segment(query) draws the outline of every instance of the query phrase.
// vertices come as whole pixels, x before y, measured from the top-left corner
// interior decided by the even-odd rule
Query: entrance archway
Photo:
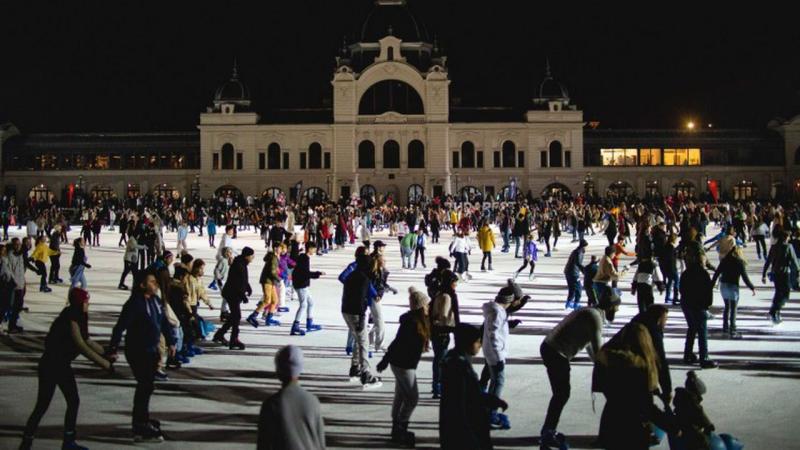
[[[544,188],[541,194],[542,197],[555,197],[560,199],[566,196],[568,197],[572,195],[570,190],[565,184],[555,182],[548,185]]]
[[[97,185],[92,188],[90,193],[93,200],[106,200],[111,198],[115,196],[115,192],[110,186],[106,185]]]
[[[606,197],[614,199],[624,199],[634,195],[635,191],[633,187],[627,182],[621,180],[611,183],[606,190]]]
[[[675,196],[687,198],[695,196],[695,186],[690,182],[686,181],[682,181],[673,185],[673,193]]]
[[[422,186],[418,184],[413,184],[408,188],[407,193],[408,203],[411,204],[419,203],[421,201],[424,194],[424,191]]]
[[[30,190],[29,194],[29,198],[36,201],[37,203],[42,202],[49,202],[54,196],[53,192],[44,184],[40,184],[35,186]]]
[[[165,183],[156,185],[154,189],[155,196],[159,198],[176,199],[180,199],[180,192],[172,186]]]

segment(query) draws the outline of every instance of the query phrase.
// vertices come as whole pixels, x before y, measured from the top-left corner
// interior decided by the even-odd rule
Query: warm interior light
[[[695,128],[695,123],[693,121],[689,121],[686,125],[687,129],[692,130]]]

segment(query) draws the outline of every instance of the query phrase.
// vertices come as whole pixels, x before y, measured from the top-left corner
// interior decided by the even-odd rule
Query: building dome
[[[538,94],[538,98],[551,100],[564,99],[569,99],[569,95],[565,86],[553,78],[551,71],[549,61],[547,63],[545,76],[539,87]]]
[[[362,27],[361,34],[361,42],[376,42],[390,34],[406,42],[428,42],[427,31],[415,18],[408,8],[405,0],[376,0],[374,8],[367,17]]]
[[[239,79],[238,70],[235,60],[231,78],[225,82],[216,90],[213,101],[214,107],[218,109],[222,103],[235,104],[240,107],[250,107],[250,94],[246,85]]]

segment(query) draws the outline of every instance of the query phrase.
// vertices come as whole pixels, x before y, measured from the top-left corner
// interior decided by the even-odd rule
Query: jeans
[[[679,294],[680,282],[680,278],[676,268],[669,268],[665,269],[662,269],[664,276],[666,284],[665,295],[665,302],[671,302],[669,301],[680,302]],[[672,291],[672,296],[669,295]]]
[[[351,366],[358,368],[361,373],[368,372],[370,366],[367,357],[367,352],[368,342],[366,326],[366,319],[364,315],[356,315],[343,313],[343,317],[355,339],[353,349],[351,361]]]
[[[688,325],[684,351],[684,358],[694,353],[693,352],[695,336],[698,340],[700,360],[708,360],[708,340],[707,320],[705,310],[687,306],[682,303],[682,309]]]
[[[469,263],[467,253],[463,252],[455,252],[454,254],[456,259],[456,263],[457,268],[454,269],[454,272],[461,274],[468,271],[468,267]]]
[[[513,236],[513,240],[515,245],[515,258],[519,258],[519,251],[521,242],[520,240],[520,236]]]
[[[391,415],[393,423],[397,424],[408,423],[413,412],[417,405],[419,398],[419,393],[417,379],[415,369],[404,369],[391,364],[390,366],[396,380],[394,397]]]
[[[178,326],[174,328],[176,339],[176,351],[180,352],[183,348],[184,342],[184,334],[182,326]]]
[[[509,246],[510,232],[507,230],[501,232],[502,237],[503,241],[502,252],[508,252],[509,250]]]
[[[490,380],[489,388],[488,393],[496,396],[497,398],[501,398],[502,393],[505,381],[505,377],[504,372],[505,364],[502,360],[495,365],[487,365],[489,370]]]
[[[434,332],[431,337],[432,348],[434,354],[432,362],[432,384],[435,386],[439,386],[441,382],[441,365],[450,343],[450,333],[436,333]]]
[[[485,267],[485,263],[488,258],[489,265],[490,269],[492,265],[492,255],[491,251],[484,251],[481,263],[481,269],[483,270]]]
[[[789,298],[790,288],[790,283],[788,274],[784,272],[775,272],[773,282],[775,290],[771,307],[769,313],[772,315],[779,313]]]
[[[411,268],[411,259],[413,254],[413,250],[410,248],[402,247],[400,248],[401,252],[402,266],[404,268]]]
[[[372,318],[373,325],[368,334],[370,347],[373,347],[376,351],[382,349],[385,335],[385,325],[382,314],[382,308],[379,301],[373,301],[370,306],[370,314]]]
[[[87,284],[86,279],[84,272],[86,266],[80,265],[75,267],[72,273],[70,282],[72,287],[78,287],[78,285],[85,290],[89,288]]]
[[[574,274],[565,274],[566,279],[568,287],[568,294],[566,302],[573,302],[577,305],[580,301],[582,288],[581,283],[579,276],[575,276]]]
[[[80,400],[74,374],[69,363],[52,363],[42,359],[38,367],[38,392],[35,407],[28,420],[24,432],[25,436],[33,437],[43,416],[49,407],[57,386],[64,396],[67,405],[64,422],[64,432],[75,432]]]
[[[737,313],[738,301],[736,300],[723,299],[724,303],[723,320],[723,331],[729,331],[732,333],[736,331],[736,315]]]
[[[137,383],[135,390],[132,417],[133,426],[146,426],[149,421],[149,408],[150,398],[154,389],[154,379],[159,357],[157,353],[126,351],[126,358],[130,366]]]
[[[549,381],[551,386],[552,394],[548,407],[542,430],[542,434],[549,430],[556,430],[564,407],[569,399],[571,391],[570,380],[570,364],[569,360],[560,354],[546,342],[543,342],[540,347],[540,352],[543,362],[546,367]]]
[[[309,288],[308,287],[304,288],[300,288],[296,289],[298,296],[299,305],[295,317],[295,322],[300,322],[303,314],[307,312],[306,317],[308,321],[312,320],[313,299],[309,292]]]

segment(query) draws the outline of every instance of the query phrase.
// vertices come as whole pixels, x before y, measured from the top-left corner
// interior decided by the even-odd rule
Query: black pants
[[[570,362],[544,341],[540,347],[540,351],[548,376],[551,386],[552,393],[542,431],[551,430],[556,430],[559,422],[561,413],[569,398],[571,389],[570,382]]]
[[[768,254],[764,235],[755,235],[753,237],[756,243],[757,255],[760,260],[763,254],[765,260]]]
[[[139,269],[141,270],[145,270],[147,265],[146,253],[145,250],[138,250]]]
[[[135,378],[137,382],[135,390],[132,416],[132,420],[134,427],[147,425],[149,421],[149,405],[151,396],[154,390],[154,379],[157,368],[159,358],[158,353],[153,353],[138,351],[126,351],[126,358]]]
[[[654,298],[653,287],[650,285],[641,283],[637,283],[637,303],[640,314],[641,313],[647,310],[654,302]]]
[[[616,236],[617,235],[614,235],[606,234],[609,246],[613,246],[614,244],[614,240]]]
[[[128,274],[131,274],[135,279],[137,271],[136,268],[138,263],[134,262],[124,261],[124,269],[120,279],[119,285],[121,286],[125,284],[125,280]]]
[[[419,259],[420,260],[421,258],[421,262],[424,268],[425,264],[425,247],[421,247],[417,246],[415,250],[414,265],[414,267],[416,267]]]
[[[50,262],[51,262],[49,279],[51,283],[57,283],[60,277],[59,275],[60,267],[60,255],[56,255],[54,256],[50,256]]]
[[[43,359],[39,361],[38,372],[38,391],[36,404],[27,422],[24,432],[26,436],[33,437],[42,418],[48,409],[57,386],[64,396],[67,406],[64,423],[64,432],[74,432],[75,430],[80,400],[74,375],[69,361],[65,362],[53,362]]]
[[[231,332],[230,342],[234,342],[238,340],[239,330],[239,325],[241,318],[241,304],[239,300],[228,300],[229,312],[228,318],[219,331],[220,335],[224,335],[230,328]]]
[[[11,307],[11,313],[9,321],[9,330],[16,328],[18,325],[19,316],[24,307],[24,298],[26,291],[25,289],[15,289],[13,292],[13,299]]]
[[[535,262],[529,258],[525,258],[523,262],[523,265],[516,271],[516,275],[517,275],[523,271],[527,266],[530,266],[529,275],[533,275],[535,268]]]
[[[40,290],[47,286],[47,276],[48,272],[44,263],[40,261],[33,261],[38,271],[38,275],[40,276]]]
[[[492,264],[492,256],[491,251],[487,251],[489,252],[483,252],[483,255],[481,263],[481,269],[483,270],[485,267],[485,263],[488,258],[489,265],[491,268]]]

